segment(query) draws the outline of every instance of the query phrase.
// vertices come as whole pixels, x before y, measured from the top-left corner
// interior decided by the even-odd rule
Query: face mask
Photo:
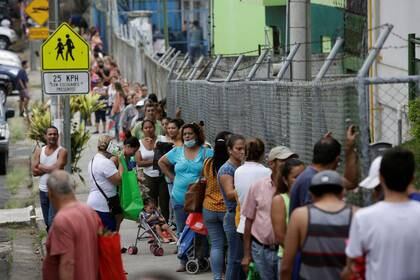
[[[184,141],[184,146],[188,148],[189,148],[193,147],[196,143],[196,140],[195,139],[191,139],[193,140]]]

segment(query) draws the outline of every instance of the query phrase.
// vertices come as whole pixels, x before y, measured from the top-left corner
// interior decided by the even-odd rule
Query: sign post
[[[70,100],[70,95],[83,94],[87,94],[90,88],[89,73],[90,62],[89,61],[89,44],[76,32],[66,23],[62,23],[48,39],[43,44],[41,48],[42,57],[41,61],[42,71],[42,82],[43,92],[48,95],[63,97],[63,112],[64,118],[63,122],[64,146],[68,152],[68,163],[66,166],[66,171],[71,172],[71,123]]]

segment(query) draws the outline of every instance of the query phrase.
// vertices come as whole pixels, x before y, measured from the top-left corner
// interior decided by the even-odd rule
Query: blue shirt
[[[311,203],[311,197],[309,192],[309,188],[311,184],[312,177],[319,172],[312,167],[313,166],[308,166],[297,178],[293,185],[290,200],[289,215],[291,215],[294,209]]]
[[[220,177],[224,175],[228,175],[233,177],[231,178],[234,178],[235,170],[236,172],[237,167],[228,161],[226,161],[220,168],[218,172],[217,179],[218,177],[218,183],[220,187],[221,192],[228,212],[232,212],[236,210],[237,204],[236,200],[228,200],[225,192],[224,189],[220,183]]]
[[[204,160],[213,156],[213,149],[201,147],[196,157],[191,160],[186,158],[185,155],[184,146],[180,147],[175,147],[170,151],[166,155],[169,162],[174,165],[175,175],[171,196],[173,201],[173,205],[184,205],[185,198],[185,194],[187,190],[189,185],[193,183],[199,179],[202,171]]]
[[[412,200],[416,201],[420,201],[420,194],[419,192],[416,192],[409,194],[409,198]]]
[[[26,88],[27,88],[27,84],[29,80],[26,71],[24,69],[20,69],[17,75],[16,79],[22,81],[25,87],[23,89],[20,83],[18,81],[17,88],[18,90],[22,90]]]

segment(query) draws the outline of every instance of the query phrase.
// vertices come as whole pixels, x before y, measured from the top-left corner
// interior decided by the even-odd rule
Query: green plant
[[[22,167],[14,167],[6,176],[6,185],[8,190],[12,195],[16,194],[21,186],[26,186],[27,174],[27,169]]]
[[[26,128],[25,123],[21,120],[23,119],[16,118],[14,118],[9,120],[9,122],[10,138],[12,143],[16,143],[17,141],[24,140],[25,138],[25,134]]]
[[[410,123],[411,129],[411,134],[417,142],[420,138],[420,99],[418,98],[409,102],[409,109],[408,116]]]
[[[70,105],[71,111],[73,114],[77,112],[79,112],[82,120],[86,120],[86,119],[90,118],[91,114],[96,111],[105,108],[105,104],[101,102],[99,102],[99,95],[93,95],[87,94],[89,95],[83,95],[75,96],[71,97],[70,101]]]
[[[50,126],[51,126],[51,115],[48,109],[44,104],[40,103],[35,103],[32,107],[32,112],[29,123],[30,123],[29,134],[29,138],[33,140],[37,141],[37,143],[42,142],[40,143],[45,143],[45,141],[44,137],[46,129]]]
[[[83,177],[80,173],[81,171],[80,167],[78,167],[78,163],[81,157],[81,153],[86,147],[91,135],[89,131],[85,129],[85,124],[83,123],[79,125],[76,124],[78,123],[73,122],[72,126],[71,141],[71,150],[72,172],[77,174],[82,182],[84,182],[85,181]]]

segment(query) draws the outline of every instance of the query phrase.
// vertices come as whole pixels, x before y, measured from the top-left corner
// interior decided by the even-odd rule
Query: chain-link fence
[[[347,124],[346,119],[358,120],[357,94],[354,78],[339,81],[323,82],[316,85],[317,93],[313,84],[309,82],[290,83],[262,82],[246,82],[214,83],[203,81],[169,81],[168,112],[170,116],[174,115],[176,108],[180,107],[182,111],[182,116],[187,122],[201,120],[205,121],[205,130],[208,140],[212,141],[218,132],[225,130],[236,132],[248,137],[259,137],[264,140],[267,145],[267,149],[280,144],[288,146],[300,156],[307,163],[311,162],[313,144],[323,136],[326,132],[331,131],[338,140],[343,143]]]

